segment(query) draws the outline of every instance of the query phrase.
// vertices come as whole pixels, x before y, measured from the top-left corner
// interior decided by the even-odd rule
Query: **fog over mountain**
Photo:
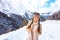
[[[12,0],[14,1],[10,0],[0,0],[0,11],[4,12],[5,13],[13,13],[23,15],[26,11],[35,12],[44,13],[51,12],[55,12],[59,10],[60,8],[60,4],[59,6],[60,0],[52,0],[54,1],[48,0]]]

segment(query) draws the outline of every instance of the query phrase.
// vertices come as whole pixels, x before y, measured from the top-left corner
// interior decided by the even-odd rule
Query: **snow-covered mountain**
[[[10,13],[19,14],[17,15],[23,15],[25,13],[26,9],[25,8],[21,3],[20,1],[15,0],[11,1],[13,0],[0,0],[0,11],[6,13],[6,14]],[[22,14],[22,13],[23,13],[23,14]]]
[[[39,36],[39,40],[60,40],[60,31],[59,33],[60,29],[60,21],[52,20],[48,20],[44,22],[41,22],[42,26],[42,35]],[[26,40],[27,36],[28,36],[27,33],[26,28],[25,30],[26,26],[24,26],[24,27],[19,29],[15,31],[13,31],[9,33],[1,35],[0,36],[0,40]]]
[[[13,14],[21,15],[23,18],[26,18],[28,20],[31,19],[32,16],[32,13],[31,12],[36,12],[36,11],[40,13],[41,12],[41,13],[44,13],[44,14],[42,14],[45,17],[48,16],[49,14],[48,12],[52,12],[50,15],[52,15],[55,11],[58,11],[60,9],[60,4],[59,3],[60,3],[60,0],[56,0],[52,2],[49,2],[50,0],[42,0],[40,1],[40,0],[19,0],[19,1],[18,0],[0,0],[0,11],[6,14],[8,14],[9,17],[12,12]],[[55,21],[55,20],[46,20],[45,22],[41,22],[42,25],[42,35],[41,36],[39,36],[39,40],[60,40],[60,32],[59,32],[60,31],[60,21],[58,20],[58,21]],[[27,37],[27,31],[25,29],[26,26],[24,26],[23,28],[21,28],[15,31],[12,31],[13,32],[7,33],[7,34],[0,35],[0,40],[26,40],[26,37]],[[46,11],[48,14],[45,14]],[[18,20],[21,20],[18,18]],[[16,17],[15,15],[14,17]],[[54,12],[51,11],[54,11]],[[47,6],[49,6],[47,7]],[[49,7],[50,6],[50,7]],[[16,19],[16,18],[15,18]],[[17,20],[16,20],[17,21]],[[4,22],[3,22],[4,23]],[[5,22],[6,23],[6,22]],[[21,24],[21,23],[20,23]]]
[[[14,13],[20,15],[18,14],[22,15],[28,10],[31,12],[37,12],[41,13],[52,12],[58,11],[60,9],[60,5],[58,4],[60,4],[60,0],[52,0],[54,1],[48,0],[12,0],[14,1],[10,0],[0,0],[0,11],[7,13]]]
[[[51,1],[49,0],[44,0],[46,1],[42,0],[12,0],[14,1],[10,0],[0,0],[0,11],[4,13],[10,15],[8,14],[12,14],[11,13],[23,16],[28,20],[31,19],[32,15],[32,12],[37,12],[43,15],[43,17],[47,18],[48,16],[53,14],[53,12],[55,12],[59,10],[60,6],[59,5],[60,1],[58,0]]]

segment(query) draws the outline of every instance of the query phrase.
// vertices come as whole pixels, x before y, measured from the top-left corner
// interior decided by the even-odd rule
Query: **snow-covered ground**
[[[42,26],[42,35],[39,36],[39,40],[60,40],[60,21],[48,20],[44,22],[41,22]],[[15,31],[13,31],[9,33],[1,35],[0,36],[0,40],[26,40],[27,36],[28,36],[27,33],[26,28],[25,30],[26,25],[25,27],[19,29]]]

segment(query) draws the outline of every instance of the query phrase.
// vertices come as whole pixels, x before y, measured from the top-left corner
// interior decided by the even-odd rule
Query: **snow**
[[[26,10],[24,6],[22,5],[20,0],[19,1],[15,0],[11,1],[13,0],[0,0],[0,11],[6,13],[6,14],[10,13],[19,14],[17,15],[23,15],[25,12]],[[23,14],[22,14],[22,13],[23,13]]]
[[[30,17],[31,13],[30,12],[36,12],[36,11],[40,13],[42,13],[54,11],[53,13],[59,10],[60,6],[59,2],[60,4],[60,0],[54,0],[57,2],[51,3],[51,6],[49,7],[45,7],[46,2],[50,0],[18,0],[20,1],[16,0],[11,1],[13,0],[0,0],[0,11],[1,11],[7,14],[10,13],[12,13],[20,15],[25,15],[23,14],[27,11],[30,11],[28,14]],[[48,20],[44,22],[41,22],[42,26],[42,35],[39,36],[39,39],[42,40],[60,40],[60,31],[59,33],[60,29],[60,21],[58,20],[59,21],[53,20]],[[13,31],[9,33],[1,35],[0,36],[0,40],[26,40],[27,34],[27,32],[25,28],[27,26],[23,26],[25,27],[19,29],[15,31]],[[30,14],[30,15],[29,15],[29,14]]]
[[[5,13],[13,13],[23,15],[24,13],[29,10],[31,12],[37,12],[42,13],[51,12],[55,12],[60,10],[60,6],[59,3],[60,5],[60,0],[54,0],[55,2],[50,1],[52,2],[48,2],[51,0],[12,0],[14,1],[10,0],[0,0],[0,11],[4,12]],[[49,4],[49,5],[48,6],[48,4]],[[22,13],[23,13],[23,14],[22,14]]]
[[[59,20],[57,21],[52,20],[52,21],[47,20],[47,21],[42,23],[42,30],[43,28],[42,33],[43,33],[41,37],[41,40],[60,40],[60,32],[59,31],[60,29],[59,24],[60,26],[60,21]]]
[[[0,38],[2,40],[7,40],[5,39],[10,40],[25,40],[26,33],[27,33],[25,29],[25,27],[21,28],[15,31],[13,31],[9,33],[1,35]],[[2,39],[2,37],[3,37],[3,38]]]
[[[42,35],[39,35],[39,40],[60,40],[60,21],[59,20],[55,21],[57,20],[48,20],[44,22],[41,22],[42,26]],[[27,33],[26,29],[24,28],[27,26],[23,26],[25,27],[19,29],[15,31],[13,31],[9,33],[1,35],[0,36],[0,40],[26,40],[27,36],[28,36]]]

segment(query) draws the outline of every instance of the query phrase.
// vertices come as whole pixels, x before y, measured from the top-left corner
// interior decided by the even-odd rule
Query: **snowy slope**
[[[23,15],[25,12],[26,10],[24,6],[22,5],[21,0],[17,1],[19,0],[12,0],[14,1],[10,0],[0,0],[0,11],[6,13],[6,14],[10,13],[19,14],[17,15]],[[22,13],[23,13],[23,14],[22,14]]]
[[[42,34],[43,35],[39,36],[39,40],[60,40],[60,21],[58,21],[50,20],[52,21],[48,20],[46,21],[41,23],[42,25]],[[26,26],[17,30],[6,34],[0,35],[0,40],[26,40],[27,36],[27,31],[25,29]]]

